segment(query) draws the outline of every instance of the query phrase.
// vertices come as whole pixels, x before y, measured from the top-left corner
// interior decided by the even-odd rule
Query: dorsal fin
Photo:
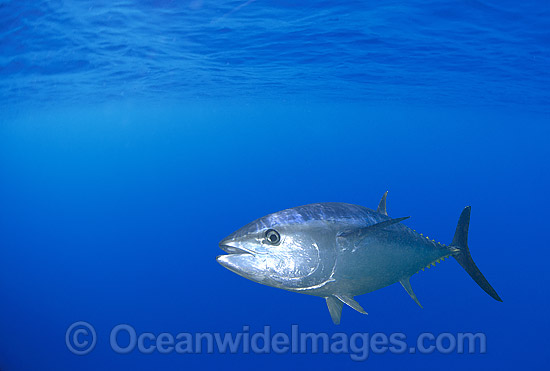
[[[377,211],[377,212],[387,216],[386,204],[386,200],[388,192],[387,190],[383,195],[378,206]]]
[[[332,296],[327,296],[326,299],[327,306],[332,319],[333,323],[337,325],[340,324],[342,310],[343,306],[343,302],[337,299],[336,297]]]
[[[400,282],[404,288],[414,301],[422,308],[423,308],[415,294],[410,283],[409,278],[405,278],[401,280],[400,281]]]

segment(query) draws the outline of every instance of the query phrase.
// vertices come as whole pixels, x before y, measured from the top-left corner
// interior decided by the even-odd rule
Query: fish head
[[[336,237],[327,236],[327,230],[316,222],[300,223],[291,217],[289,221],[282,215],[275,213],[259,219],[241,228],[224,239],[219,244],[220,248],[228,254],[217,257],[218,263],[233,272],[255,282],[274,287],[290,290],[316,285],[326,279],[327,272],[333,269],[335,258],[327,258],[324,247],[328,239]]]

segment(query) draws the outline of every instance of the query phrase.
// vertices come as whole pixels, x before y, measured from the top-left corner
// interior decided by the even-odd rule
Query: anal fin
[[[422,308],[423,308],[415,294],[410,283],[409,278],[405,278],[401,280],[400,281],[401,284],[413,300]]]

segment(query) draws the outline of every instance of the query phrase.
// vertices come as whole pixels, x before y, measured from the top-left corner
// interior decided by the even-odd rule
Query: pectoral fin
[[[338,237],[346,238],[361,239],[365,237],[370,233],[380,230],[384,228],[400,222],[406,219],[410,218],[410,216],[406,216],[408,217],[404,217],[391,219],[361,228],[350,230],[344,231],[338,234]]]
[[[400,280],[400,282],[404,288],[414,301],[422,308],[423,308],[415,294],[410,283],[409,278],[405,278],[405,279]]]

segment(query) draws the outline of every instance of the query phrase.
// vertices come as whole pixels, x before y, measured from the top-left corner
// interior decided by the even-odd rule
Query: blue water
[[[156,1],[0,2],[0,371],[23,370],[340,369],[502,370],[543,369],[549,364],[548,224],[550,136],[550,9],[548,1],[447,1],[411,2],[315,1],[304,4],[288,1]],[[339,327],[332,324],[324,300],[262,286],[233,274],[216,263],[219,240],[256,218],[286,208],[314,202],[342,201],[374,208],[387,189],[389,216],[412,216],[405,224],[444,243],[450,243],[461,209],[472,205],[469,244],[474,260],[504,301],[500,304],[485,294],[453,259],[412,277],[411,282],[424,308],[420,310],[398,284],[356,298],[370,315],[364,316],[346,307]],[[294,323],[305,333],[404,333],[412,344],[419,333],[485,333],[487,353],[375,354],[358,363],[345,354],[247,354],[241,350],[237,354],[115,353],[108,336],[117,324],[130,324],[139,333],[238,333],[247,325],[254,334],[270,324],[272,331],[289,333]],[[79,320],[94,325],[98,342],[91,353],[81,356],[71,354],[64,339],[69,326]]]

